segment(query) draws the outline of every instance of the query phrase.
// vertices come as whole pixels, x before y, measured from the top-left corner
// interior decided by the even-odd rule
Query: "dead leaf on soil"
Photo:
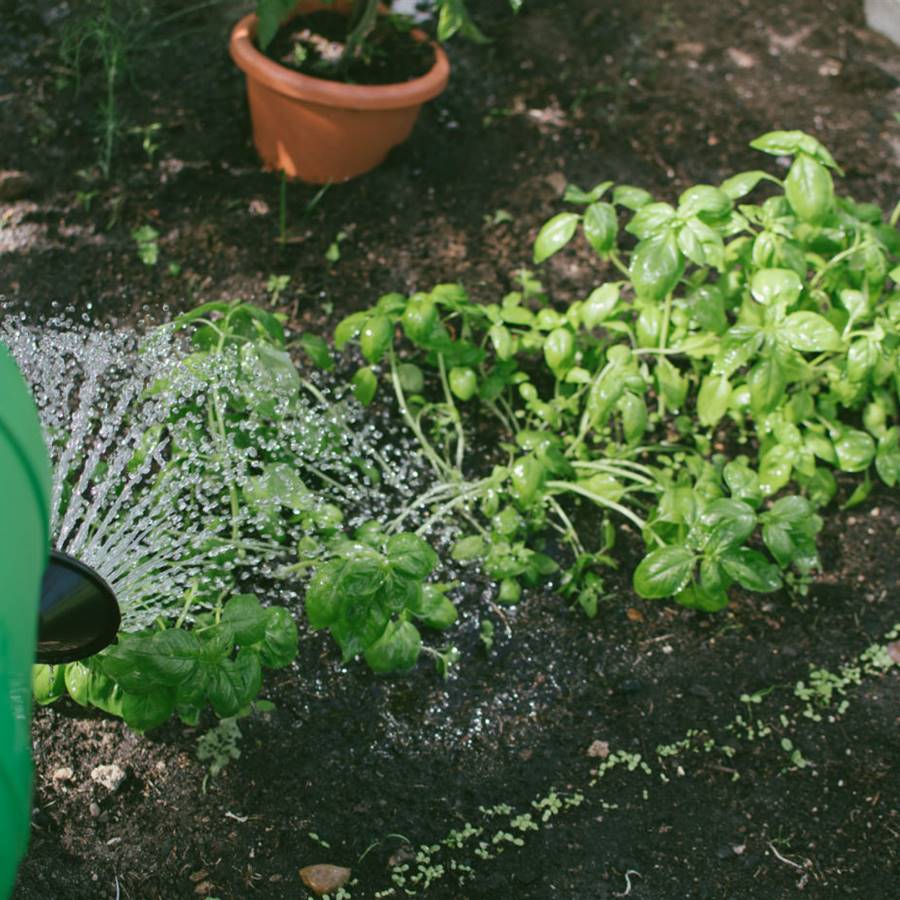
[[[626,611],[626,615],[629,620],[633,622],[644,622],[644,616],[637,608],[629,607]]]

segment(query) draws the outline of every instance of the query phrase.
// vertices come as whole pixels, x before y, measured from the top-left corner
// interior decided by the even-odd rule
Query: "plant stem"
[[[564,481],[553,480],[546,482],[546,487],[561,493],[568,492],[580,495],[600,506],[616,511],[634,524],[643,532],[647,525],[646,521],[639,517],[625,506],[596,494],[579,485]]]
[[[389,358],[392,384],[401,414],[420,444],[420,448],[439,478],[449,478],[456,481],[459,473],[455,472],[451,466],[441,459],[425,436],[418,422],[411,416],[397,370],[396,355],[394,349],[390,347]]]
[[[669,292],[665,298],[663,310],[663,319],[660,331],[660,337],[658,345],[658,350],[663,350],[667,349],[667,344],[672,304],[672,292]],[[666,404],[664,391],[659,386],[658,403],[658,411],[660,420],[664,419],[666,411]]]
[[[441,383],[457,436],[456,449],[456,468],[461,474],[465,450],[465,437],[460,415],[455,403],[449,386],[443,354],[438,354],[438,361]]]

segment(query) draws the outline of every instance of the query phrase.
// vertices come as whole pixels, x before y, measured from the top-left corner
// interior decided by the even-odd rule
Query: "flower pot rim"
[[[258,20],[254,12],[239,20],[231,31],[229,51],[234,62],[246,75],[279,94],[308,102],[342,108],[366,110],[386,110],[420,105],[440,94],[448,83],[450,70],[449,62],[443,49],[418,28],[409,32],[416,40],[430,43],[435,53],[435,62],[431,69],[422,76],[403,83],[380,85],[351,85],[305,75],[274,62],[257,49],[254,43]]]

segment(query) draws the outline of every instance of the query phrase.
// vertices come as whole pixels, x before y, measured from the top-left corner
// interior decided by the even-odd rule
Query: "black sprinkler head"
[[[114,640],[120,624],[120,612],[114,593],[104,579],[88,566],[60,551],[52,550],[44,576],[40,604],[36,661],[40,663],[55,664],[76,661],[95,654]]]

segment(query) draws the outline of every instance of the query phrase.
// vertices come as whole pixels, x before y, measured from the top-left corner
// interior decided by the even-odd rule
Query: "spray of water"
[[[155,328],[145,334],[79,326],[58,318],[35,326],[10,317],[0,327],[0,339],[9,346],[32,389],[53,463],[52,532],[54,546],[82,560],[107,580],[121,602],[124,631],[140,630],[160,615],[175,616],[189,597],[191,614],[208,607],[243,578],[263,584],[296,557],[298,542],[315,538],[323,507],[341,508],[346,528],[370,518],[385,519],[411,496],[421,481],[408,446],[385,442],[378,420],[362,419],[358,409],[334,386],[303,384],[265,365],[252,344],[200,355],[172,328]]]

